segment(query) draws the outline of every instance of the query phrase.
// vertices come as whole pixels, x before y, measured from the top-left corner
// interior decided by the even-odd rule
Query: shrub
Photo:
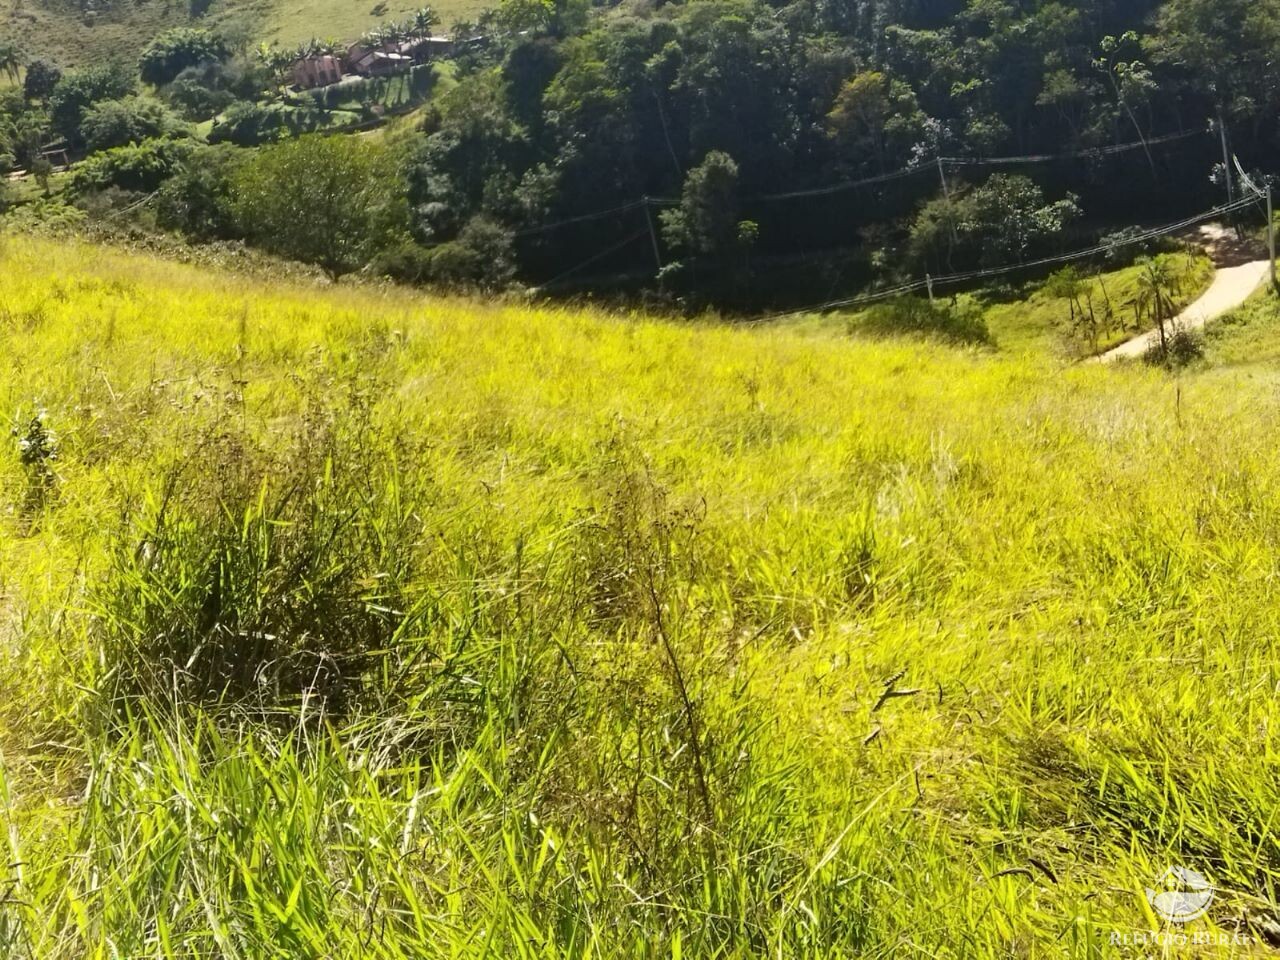
[[[171,134],[182,128],[180,122],[160,102],[142,97],[133,96],[118,100],[106,101],[87,107],[81,125],[81,133],[87,147],[92,153]]]
[[[411,241],[405,241],[388,248],[377,255],[370,265],[370,272],[378,276],[388,277],[395,280],[416,284],[428,282],[432,278],[433,249],[425,247]]]
[[[6,212],[3,221],[4,225],[14,232],[20,234],[43,233],[60,233],[64,231],[75,231],[83,227],[87,219],[85,211],[68,203],[60,197],[39,199],[33,202],[18,205]]]
[[[492,221],[482,218],[474,218],[465,226],[456,239],[433,249],[431,253],[427,280],[443,286],[462,289],[473,288],[488,291],[501,289],[511,282],[516,272],[513,237],[510,231]]]
[[[157,221],[161,226],[200,240],[234,237],[237,233],[231,193],[231,181],[235,170],[244,158],[235,147],[221,146],[195,150],[161,186],[156,204]]]
[[[153,139],[134,145],[114,148],[94,155],[75,167],[71,177],[70,186],[73,192],[80,194],[115,187],[131,191],[154,192],[173,173],[194,148],[190,142],[158,139]]]
[[[918,297],[902,297],[874,305],[859,318],[850,324],[851,331],[863,331],[882,334],[922,333],[936,335],[948,340],[963,343],[987,343],[990,337],[981,309],[977,304],[954,305],[940,305]]]
[[[1166,344],[1162,347],[1158,342],[1142,356],[1144,361],[1151,365],[1173,370],[1184,368],[1203,358],[1205,353],[1205,341],[1203,335],[1198,332],[1181,327],[1177,327],[1169,333]]]
[[[46,506],[54,492],[57,480],[54,467],[59,455],[59,440],[48,425],[46,412],[38,409],[31,418],[19,426],[14,426],[10,432],[16,441],[20,463],[26,477],[26,488],[19,511],[25,520],[30,521]]]
[[[289,111],[278,104],[266,105],[245,101],[238,101],[231,104],[216,122],[208,137],[208,141],[212,144],[227,142],[242,146],[255,146],[285,137],[292,132]]]

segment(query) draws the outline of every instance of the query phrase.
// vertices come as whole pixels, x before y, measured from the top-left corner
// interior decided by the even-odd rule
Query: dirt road
[[[1174,329],[1199,330],[1209,322],[1244,303],[1267,280],[1269,265],[1268,260],[1256,260],[1239,265],[1218,269],[1210,288],[1177,317],[1172,326],[1166,326],[1167,331]],[[1101,355],[1098,359],[1102,362],[1139,358],[1159,343],[1159,331],[1152,331],[1135,338]]]

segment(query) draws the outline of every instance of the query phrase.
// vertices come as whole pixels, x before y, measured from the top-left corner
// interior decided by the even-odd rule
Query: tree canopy
[[[925,269],[936,272],[1015,264],[1142,223],[1177,219],[1222,201],[1222,141],[1247,166],[1270,170],[1280,142],[1280,80],[1272,64],[1280,42],[1280,0],[693,0],[683,3],[590,4],[581,0],[502,0],[499,8],[453,30],[456,47],[448,90],[433,99],[420,126],[402,137],[408,162],[387,175],[406,212],[396,260],[415,274],[429,251],[455,242],[439,260],[457,260],[451,276],[473,276],[474,253],[502,237],[502,270],[532,284],[647,285],[689,266],[685,279],[751,306],[811,296],[814,281],[829,291]],[[209,140],[249,147],[294,136],[303,105],[271,95],[292,57],[334,49],[334,41],[313,41],[290,53],[269,46],[251,70],[211,31],[186,27],[164,33],[144,51],[136,76],[109,65],[61,75],[38,61],[25,65],[26,96],[1,109],[5,152],[20,164],[41,131],[63,136],[79,147],[123,143],[163,131],[130,96],[139,77],[189,120],[216,119]],[[369,44],[430,36],[439,18],[428,9],[369,33]]]
[[[205,64],[223,62],[230,56],[230,50],[220,36],[207,30],[190,28],[178,28],[162,34],[156,38],[146,47],[139,60],[139,73],[142,81],[153,86],[162,86],[170,83],[185,70]]]
[[[355,138],[312,136],[266,147],[234,171],[231,193],[233,208],[242,232],[268,250],[290,258],[316,264],[334,278],[358,269],[404,227],[403,202],[395,193],[395,158],[387,150]]]

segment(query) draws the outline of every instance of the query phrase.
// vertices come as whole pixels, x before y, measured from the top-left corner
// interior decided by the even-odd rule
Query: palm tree
[[[1172,291],[1175,285],[1175,279],[1167,262],[1157,258],[1144,258],[1140,263],[1142,271],[1138,279],[1140,308],[1152,310],[1159,331],[1161,354],[1167,354],[1168,345],[1165,321],[1173,319],[1176,314]]]
[[[22,60],[18,48],[15,44],[7,42],[0,42],[0,69],[13,83],[17,83],[20,75]]]
[[[412,33],[417,38],[429,39],[432,35],[432,28],[440,23],[440,18],[430,6],[421,8],[415,12],[412,21]]]

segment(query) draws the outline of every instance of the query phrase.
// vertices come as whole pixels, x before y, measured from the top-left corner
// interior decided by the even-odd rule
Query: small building
[[[408,57],[415,63],[422,63],[429,62],[441,57],[446,57],[452,54],[454,50],[454,43],[451,38],[440,36],[414,38],[395,44],[394,52]]]
[[[307,57],[297,61],[293,65],[291,72],[293,83],[302,90],[325,86],[339,82],[343,75],[341,63],[336,57],[329,55]]]
[[[69,144],[64,140],[60,139],[53,142],[42,145],[38,154],[40,158],[48,161],[53,167],[66,169],[70,167]]]
[[[349,64],[354,73],[364,76],[385,76],[394,74],[402,71],[413,65],[413,59],[409,56],[380,49],[365,52],[358,59],[350,60]]]

